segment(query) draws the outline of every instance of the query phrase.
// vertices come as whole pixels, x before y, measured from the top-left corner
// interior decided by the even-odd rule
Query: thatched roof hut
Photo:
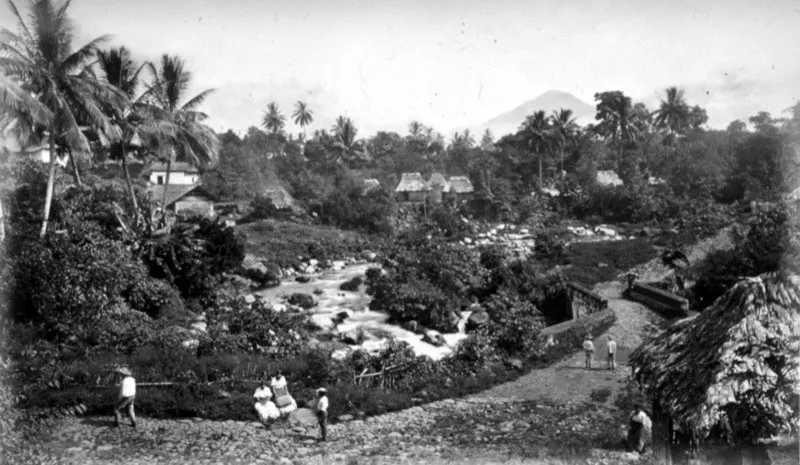
[[[707,435],[712,427],[728,421],[737,442],[751,441],[760,437],[769,437],[787,430],[792,418],[792,394],[800,393],[800,275],[767,274],[741,281],[701,314],[678,321],[658,336],[639,347],[630,357],[629,362],[638,381],[662,411],[669,415],[675,424],[702,437]]]
[[[404,192],[426,192],[431,190],[430,186],[425,181],[419,172],[415,172],[413,173],[403,173],[400,182],[394,191],[399,193]]]
[[[474,188],[470,180],[465,176],[454,176],[449,178],[450,192],[452,193],[461,194],[465,194],[474,192]]]
[[[430,177],[428,181],[428,185],[434,190],[438,189],[442,192],[448,192],[450,186],[447,180],[441,173],[435,172]]]
[[[295,206],[295,201],[294,199],[283,186],[274,184],[264,189],[262,195],[271,200],[274,206],[279,209],[291,208]]]

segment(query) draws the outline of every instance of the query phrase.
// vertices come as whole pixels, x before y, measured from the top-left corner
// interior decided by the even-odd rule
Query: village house
[[[176,213],[192,213],[212,218],[216,216],[213,201],[200,184],[200,173],[197,168],[187,162],[177,162],[171,164],[168,185],[166,175],[167,169],[166,164],[160,163],[154,164],[144,173],[150,183],[148,191],[155,202],[160,206],[166,190],[165,208]]]
[[[408,202],[421,203],[425,202],[429,192],[431,191],[431,187],[427,184],[419,172],[412,173],[403,173],[399,183],[395,190],[398,202]]]
[[[436,172],[431,175],[428,181],[428,184],[431,189],[430,194],[430,201],[433,203],[442,203],[443,195],[449,192],[449,184],[445,177],[440,173]]]
[[[446,197],[447,198],[454,202],[463,202],[472,199],[474,195],[474,188],[468,177],[464,176],[453,176],[448,179],[449,188]]]

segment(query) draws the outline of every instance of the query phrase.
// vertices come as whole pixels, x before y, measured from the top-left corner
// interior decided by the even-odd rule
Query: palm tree
[[[270,102],[267,106],[267,111],[264,112],[262,119],[262,126],[273,134],[276,134],[282,130],[285,125],[285,116],[280,113],[277,104],[274,102]]]
[[[306,126],[312,122],[313,122],[313,113],[308,107],[306,103],[301,101],[297,101],[295,105],[295,110],[292,115],[294,119],[294,123],[300,125],[303,130],[303,138],[305,142],[306,136]],[[277,106],[274,111],[277,113]]]
[[[419,138],[424,135],[426,127],[418,120],[413,120],[409,125],[409,134],[411,138],[415,139]]]
[[[563,108],[551,115],[551,123],[553,131],[555,146],[559,154],[560,162],[560,172],[563,180],[564,174],[564,159],[565,147],[569,145],[575,137],[578,127],[572,115],[572,110]]]
[[[623,153],[625,145],[635,142],[638,131],[635,123],[634,109],[630,97],[626,96],[620,91],[596,93],[594,97],[597,102],[596,118],[599,122],[594,128],[596,133],[617,147],[619,160],[622,160]]]
[[[359,159],[365,157],[360,142],[356,141],[357,129],[351,119],[340,115],[336,120],[335,124],[331,130],[334,136],[334,140],[333,144],[336,154],[334,161],[351,161],[355,159]]]
[[[655,118],[654,122],[657,128],[668,131],[669,136],[666,141],[672,141],[677,137],[684,133],[689,123],[690,117],[690,109],[684,98],[684,91],[680,90],[676,87],[670,87],[665,90],[666,98],[661,100],[659,109],[654,114]]]
[[[19,35],[4,29],[0,30],[0,72],[6,76],[0,83],[0,95],[3,103],[2,118],[4,125],[21,134],[32,134],[38,129],[44,129],[48,139],[50,154],[47,185],[40,236],[44,237],[47,231],[54,188],[56,165],[56,140],[61,141],[62,149],[87,153],[91,151],[89,143],[78,122],[85,121],[108,137],[117,138],[121,135],[104,109],[120,115],[128,102],[126,96],[110,85],[95,78],[93,74],[86,71],[86,66],[100,44],[108,40],[107,36],[99,37],[73,52],[74,25],[67,15],[68,1],[57,5],[51,0],[32,0],[28,22],[24,20],[12,0],[8,4],[18,23]],[[32,98],[39,103],[33,104]]]
[[[539,188],[543,187],[543,160],[547,153],[551,151],[554,143],[553,131],[551,126],[550,121],[545,112],[540,110],[531,115],[527,116],[520,128],[519,133],[528,149],[537,156],[538,160]]]
[[[214,89],[208,89],[187,100],[186,95],[191,79],[191,73],[184,69],[185,62],[179,57],[163,54],[158,69],[151,63],[147,63],[154,81],[148,86],[148,101],[161,110],[164,118],[174,127],[175,131],[167,140],[155,138],[149,142],[158,148],[162,158],[166,159],[167,165],[164,188],[161,205],[163,211],[162,222],[166,221],[166,201],[171,165],[174,160],[181,159],[191,162],[199,166],[207,166],[215,164],[218,158],[219,141],[214,131],[203,123],[208,116],[197,109]]]

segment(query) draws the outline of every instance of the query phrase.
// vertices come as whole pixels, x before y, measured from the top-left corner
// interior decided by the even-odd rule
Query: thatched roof
[[[433,189],[439,189],[443,192],[448,192],[450,186],[447,180],[441,173],[435,172],[430,177],[428,181],[428,185]]]
[[[750,434],[762,437],[780,433],[788,426],[791,415],[791,399],[788,394],[800,392],[800,276],[769,274],[741,281],[701,314],[678,321],[658,336],[636,349],[629,360],[635,376],[651,397],[682,427],[704,435],[727,414],[737,436],[746,437]]]
[[[394,192],[415,192],[430,191],[431,189],[424,180],[420,173],[416,172],[412,173],[403,173],[400,182]]]
[[[615,171],[611,170],[598,170],[596,176],[596,182],[602,185],[607,186],[619,186],[623,185],[623,181]]]
[[[374,178],[369,178],[371,179],[365,179],[363,182],[362,194],[365,194],[379,187],[380,186],[380,182],[379,180]]]
[[[449,179],[450,188],[450,192],[460,194],[466,193],[470,193],[474,192],[474,188],[470,180],[465,176],[454,176]]]
[[[190,163],[186,162],[173,162],[170,167],[170,172],[173,173],[179,172],[194,173],[200,173],[199,169]],[[144,169],[144,173],[159,172],[163,171],[166,172],[167,168],[166,163],[158,162],[152,165],[145,170]]]
[[[264,189],[263,196],[271,200],[274,206],[279,209],[291,208],[295,205],[295,201],[285,188],[279,185],[274,185]]]
[[[166,206],[170,206],[177,201],[191,193],[199,189],[201,186],[198,182],[197,184],[187,185],[179,185],[175,184],[165,185],[152,185],[148,187],[148,191],[151,195],[152,200],[160,205],[162,200],[165,188],[167,193],[166,198]]]

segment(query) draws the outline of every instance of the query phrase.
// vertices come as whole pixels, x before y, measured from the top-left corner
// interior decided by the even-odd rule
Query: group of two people
[[[255,390],[254,397],[256,401],[255,406],[260,422],[268,428],[276,421],[287,416],[298,408],[295,399],[288,393],[288,384],[283,374],[278,372],[277,376],[271,378],[268,384],[266,376],[261,385]],[[326,441],[327,435],[327,421],[328,403],[327,392],[325,388],[318,388],[317,392],[318,398],[316,405],[316,413],[320,430],[321,441]]]
[[[607,338],[607,369],[614,371],[616,370],[616,361],[617,345],[610,334]],[[595,349],[591,334],[586,334],[583,344],[583,349],[585,353],[585,369],[592,369],[592,362]]]

